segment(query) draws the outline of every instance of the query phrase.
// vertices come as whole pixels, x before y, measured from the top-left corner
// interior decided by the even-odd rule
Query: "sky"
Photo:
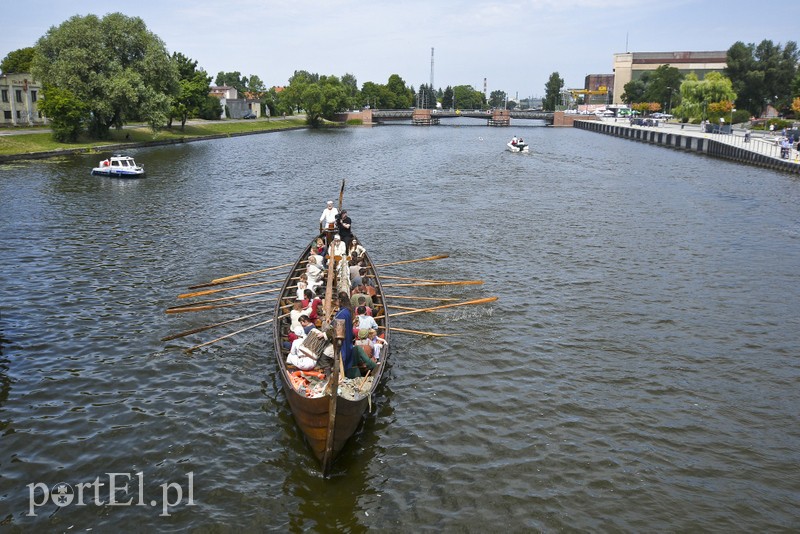
[[[0,58],[14,50],[32,45],[49,30],[75,15],[121,13],[142,18],[150,31],[162,38],[169,52],[179,52],[194,60],[214,78],[219,71],[256,75],[269,87],[285,85],[296,69],[326,75],[354,74],[360,88],[367,81],[385,84],[391,74],[398,74],[410,87],[431,82],[432,48],[434,88],[469,84],[479,91],[503,90],[510,98],[541,97],[551,73],[558,72],[568,88],[582,88],[587,74],[612,74],[615,52],[724,51],[737,41],[747,43],[800,41],[800,2],[793,0],[668,0],[522,0],[507,2],[464,0],[373,0],[368,2],[357,0],[135,0],[28,0],[5,7],[0,38]]]

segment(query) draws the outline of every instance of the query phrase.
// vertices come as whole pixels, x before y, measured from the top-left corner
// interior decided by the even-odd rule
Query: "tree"
[[[441,101],[443,109],[454,109],[453,103],[454,105],[453,98],[453,89],[451,86],[447,86],[442,95]]]
[[[77,140],[82,130],[87,108],[77,96],[68,90],[50,85],[45,87],[38,108],[49,118],[54,140],[61,142],[73,142]]]
[[[374,109],[385,108],[390,108],[393,106],[394,96],[385,85],[372,82],[366,82],[362,85],[361,94],[362,104]]]
[[[730,111],[736,98],[736,94],[733,90],[731,80],[717,72],[709,72],[703,80],[699,81],[694,73],[688,74],[681,86],[681,105],[679,109],[681,116],[696,120],[710,119],[715,120],[725,115],[725,111]]]
[[[111,126],[121,127],[124,122],[133,118],[153,119],[168,116],[171,96],[178,94],[178,72],[163,43],[156,35],[147,30],[145,23],[139,17],[128,17],[120,13],[110,13],[100,19],[94,15],[72,17],[57,27],[52,27],[37,43],[31,70],[33,77],[40,81],[44,88],[60,88],[85,104],[84,121],[93,137],[106,138]],[[55,116],[48,114],[55,121]]]
[[[5,74],[18,73],[27,73],[31,72],[31,64],[35,51],[35,47],[26,47],[10,52],[0,63],[0,71]]]
[[[624,85],[623,89],[623,93],[621,96],[622,101],[629,104],[638,103],[645,101],[645,93],[647,89],[647,84],[650,73],[645,71],[640,78],[636,80],[632,80]]]
[[[488,103],[490,107],[495,108],[499,108],[504,106],[506,99],[506,93],[500,90],[496,90],[491,92]]]
[[[485,101],[485,98],[482,92],[477,91],[471,86],[465,85],[454,86],[453,90],[456,109],[483,109]]]
[[[347,94],[348,100],[348,109],[356,109],[361,107],[361,96],[355,76],[351,74],[347,73],[341,77],[342,86]]]
[[[746,45],[737,41],[727,52],[727,66],[724,73],[732,80],[733,89],[737,94],[736,106],[741,109],[746,109],[759,116],[769,102],[778,109],[784,111],[788,110],[792,97],[790,86],[798,71],[797,65],[800,55],[796,42],[790,41],[784,46],[765,39],[757,45],[751,43]]]
[[[247,92],[247,78],[242,76],[239,71],[227,72],[219,71],[214,81],[216,86],[227,86],[235,88],[239,94]]]
[[[205,102],[208,95],[211,78],[203,69],[197,69],[197,61],[192,60],[180,53],[174,52],[172,58],[178,70],[179,76],[179,93],[172,102],[168,124],[171,128],[173,117],[181,120],[181,130],[185,129],[185,123],[190,116],[198,116]]]
[[[428,85],[422,84],[416,95],[416,107],[420,108],[435,109],[437,106],[436,92]]]
[[[545,86],[545,96],[543,102],[543,108],[547,111],[555,111],[556,107],[559,103],[561,90],[564,86],[564,81],[560,76],[558,72],[553,72],[550,76]]]
[[[413,102],[414,93],[411,89],[407,87],[403,79],[398,74],[392,74],[389,78],[386,87],[393,97],[393,101],[389,107],[393,109],[403,109],[411,107]]]
[[[663,109],[670,105],[679,105],[680,101],[680,93],[679,89],[683,79],[683,76],[678,69],[666,64],[658,67],[651,75],[647,77],[646,88],[643,96],[645,101],[661,103]]]
[[[304,71],[296,71],[289,84],[282,93],[282,98],[293,107],[305,110],[307,123],[315,128],[320,125],[322,119],[333,119],[335,113],[346,110],[349,102],[347,91],[337,76],[311,76]]]

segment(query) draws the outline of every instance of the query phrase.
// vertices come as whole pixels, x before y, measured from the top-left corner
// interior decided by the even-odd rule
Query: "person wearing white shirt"
[[[357,309],[357,315],[359,322],[359,329],[378,329],[378,325],[373,317],[372,317],[366,313],[366,307],[360,305]]]
[[[326,207],[323,211],[320,218],[320,225],[322,230],[329,228],[331,224],[336,225],[337,221],[338,209],[333,206],[333,201],[328,201]]]

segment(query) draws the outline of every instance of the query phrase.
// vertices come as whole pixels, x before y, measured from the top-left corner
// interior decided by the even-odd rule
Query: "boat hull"
[[[92,175],[101,176],[105,176],[119,178],[143,178],[145,174],[143,170],[129,171],[110,170],[105,168],[94,168],[91,172]]]
[[[283,388],[294,418],[313,453],[322,464],[323,470],[327,469],[359,427],[370,405],[370,400],[379,385],[390,354],[389,344],[385,345],[381,352],[380,365],[373,371],[371,385],[361,398],[354,399],[337,394],[334,414],[330,413],[331,399],[329,394],[316,397],[308,397],[294,388],[289,374],[295,370],[288,367],[285,360],[287,351],[282,346],[288,328],[283,319],[296,297],[295,279],[306,270],[304,259],[308,257],[311,245],[310,243],[298,259],[284,283],[276,307],[274,325],[275,354]],[[375,304],[373,313],[388,342],[388,321],[383,298],[383,291],[373,263],[366,254],[369,270],[373,273],[377,294],[372,297]],[[328,445],[331,416],[334,418],[332,442],[332,447],[326,463],[326,450]]]

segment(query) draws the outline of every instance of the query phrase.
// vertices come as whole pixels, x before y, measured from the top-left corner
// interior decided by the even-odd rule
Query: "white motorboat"
[[[512,152],[516,152],[529,153],[529,145],[520,140],[515,139],[507,143],[508,149]]]
[[[136,164],[132,157],[118,154],[104,160],[100,161],[98,167],[92,168],[91,175],[98,175],[122,178],[136,178],[143,177],[145,173],[144,168]]]

